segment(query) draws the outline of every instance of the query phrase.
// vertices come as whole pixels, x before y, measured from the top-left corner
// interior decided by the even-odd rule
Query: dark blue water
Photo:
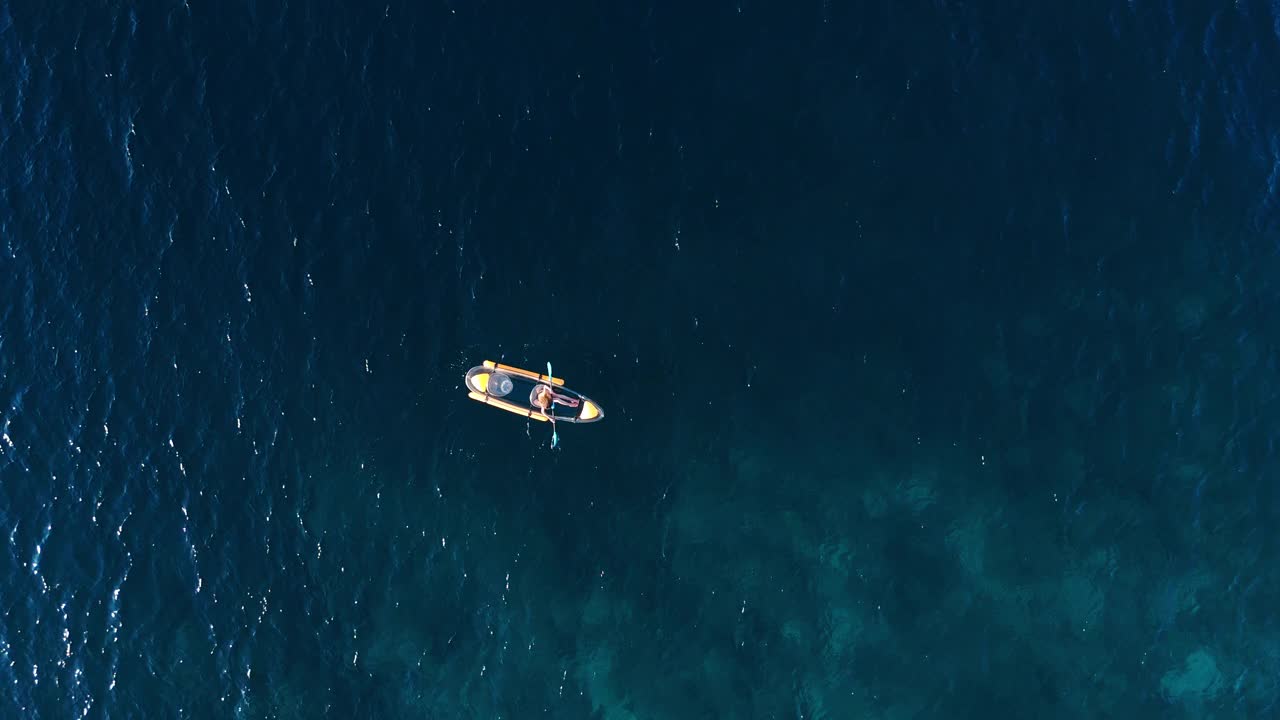
[[[1280,7],[1272,3],[839,3],[583,4],[537,8],[488,3],[0,2],[0,717],[379,718],[1224,718],[1280,716],[1280,461],[1277,457],[1280,278]],[[467,400],[461,376],[485,358],[555,371],[606,409],[600,425],[563,427],[555,450],[547,428]]]

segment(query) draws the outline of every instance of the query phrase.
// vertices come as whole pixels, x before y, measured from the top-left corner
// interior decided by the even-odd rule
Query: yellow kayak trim
[[[497,370],[530,378],[543,382],[548,382],[557,386],[564,386],[564,380],[543,374],[539,374],[526,370],[503,364],[493,362],[489,360],[485,360],[482,365],[491,370]]]
[[[468,397],[485,404],[497,407],[522,416],[539,421],[548,421],[548,418],[541,414],[494,397],[472,391],[468,393]]]

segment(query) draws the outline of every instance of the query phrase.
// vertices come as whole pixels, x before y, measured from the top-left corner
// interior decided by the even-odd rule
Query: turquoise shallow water
[[[567,718],[1271,717],[1280,698],[1276,555],[1276,188],[1280,170],[1280,11],[1268,4],[1125,3],[1028,9],[937,2],[887,5],[725,3],[518,10],[485,4],[281,5],[192,1],[137,5],[0,2],[0,541],[0,717]],[[555,371],[606,408],[604,423],[563,429],[556,450],[546,429],[466,400],[461,377],[484,358]]]

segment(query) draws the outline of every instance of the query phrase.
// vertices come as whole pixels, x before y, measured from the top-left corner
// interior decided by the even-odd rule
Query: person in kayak
[[[552,428],[552,450],[558,446],[558,434],[556,430],[556,418],[550,411],[557,401],[567,407],[578,407],[581,400],[556,393],[550,384],[538,383],[531,397],[533,404],[538,407],[544,418],[550,420]],[[546,377],[550,382],[554,382],[554,376],[550,362],[548,362]]]
[[[558,403],[566,407],[575,408],[581,403],[578,399],[555,393],[549,385],[539,384],[535,390],[533,399],[534,403],[540,410],[543,416],[549,418],[554,423],[555,418],[548,413],[554,403]]]

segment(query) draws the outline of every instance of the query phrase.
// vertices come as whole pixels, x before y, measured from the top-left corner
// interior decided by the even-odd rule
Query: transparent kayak
[[[471,368],[466,375],[466,385],[471,399],[538,421],[545,422],[549,419],[535,403],[535,394],[540,386],[548,386],[557,398],[545,412],[558,422],[579,423],[598,422],[605,414],[596,402],[579,393],[564,386],[563,379],[486,360],[482,365]]]

